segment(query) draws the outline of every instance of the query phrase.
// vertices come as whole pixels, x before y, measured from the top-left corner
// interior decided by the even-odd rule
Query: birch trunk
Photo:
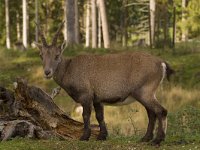
[[[96,0],[91,0],[91,4],[92,12],[91,10],[92,14],[92,48],[96,48],[97,46],[97,24],[96,9]]]
[[[123,7],[122,12],[122,19],[121,17],[122,21],[121,19],[122,25],[121,24],[122,27],[122,45],[123,47],[127,47],[127,37],[128,39],[127,30],[127,9],[126,4],[127,6],[128,2],[129,1],[125,0],[123,1],[123,5],[122,9]]]
[[[101,30],[102,26],[101,21],[101,17],[99,9],[98,10],[98,48],[101,48],[102,38],[102,31]]]
[[[186,7],[186,0],[182,0],[182,25],[184,26],[186,22],[186,15],[185,11]],[[187,39],[187,31],[185,27],[183,27],[182,30],[182,36],[181,34],[182,41],[186,41]]]
[[[175,47],[176,39],[176,8],[174,5],[173,10],[173,34],[172,47],[174,48]]]
[[[75,2],[75,7],[74,5],[75,9],[75,43],[78,44],[80,43],[80,39],[79,26],[79,17],[78,4],[78,0],[74,0]]]
[[[22,5],[23,13],[23,44],[25,48],[27,48],[27,44],[28,46],[27,41],[27,4],[26,0],[23,0],[23,7]]]
[[[85,46],[88,47],[90,46],[90,0],[87,0],[86,9],[86,31],[85,40],[86,40],[85,43],[86,41]]]
[[[108,29],[107,15],[106,14],[105,1],[103,0],[98,0],[99,7],[100,11],[102,24],[103,36],[104,44],[104,48],[110,48],[110,41]]]
[[[64,21],[65,19],[64,28],[64,32],[63,30],[64,34],[64,40],[67,41],[67,1],[65,0],[64,3]]]
[[[152,47],[156,46],[155,45],[155,14],[156,6],[156,2],[157,1],[153,0],[148,1],[150,2],[149,6],[150,4],[150,39],[151,41],[150,40],[151,46]]]
[[[18,11],[16,15],[17,21],[16,25],[17,33],[17,40],[20,41],[21,39],[21,35],[20,31],[21,33],[20,28],[20,24],[19,15]]]
[[[35,21],[38,25],[39,24],[38,11],[38,0],[35,0]],[[35,29],[35,40],[38,44],[39,38],[39,33],[38,26],[36,26]]]
[[[10,26],[9,11],[9,0],[5,0],[5,8],[6,22],[6,46],[9,50],[11,48],[10,39]]]

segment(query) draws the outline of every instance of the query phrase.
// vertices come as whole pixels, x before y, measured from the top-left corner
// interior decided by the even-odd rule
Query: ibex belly
[[[113,99],[115,98],[112,99],[109,99],[104,101],[104,99],[102,102],[104,105],[115,106],[127,105],[132,103],[136,101],[133,97],[130,96],[124,99],[120,98]]]

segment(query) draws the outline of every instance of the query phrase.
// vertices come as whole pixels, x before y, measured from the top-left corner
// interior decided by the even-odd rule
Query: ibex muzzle
[[[46,41],[42,32],[40,30],[40,35],[43,45],[37,44],[40,50],[40,54],[43,61],[44,71],[47,78],[53,77],[56,82],[78,103],[82,104],[83,110],[84,132],[80,139],[81,140],[88,140],[91,134],[90,123],[90,118],[93,104],[96,114],[96,118],[99,124],[100,129],[100,133],[97,138],[99,140],[105,140],[107,136],[107,129],[104,120],[104,104],[117,105],[127,104],[133,102],[131,99],[127,99],[128,97],[132,97],[142,104],[145,108],[148,114],[149,122],[146,134],[142,139],[142,141],[147,142],[153,139],[153,136],[156,119],[158,120],[158,126],[157,135],[152,142],[155,144],[160,144],[160,142],[164,140],[167,127],[167,110],[160,105],[155,96],[156,90],[166,75],[168,79],[173,72],[173,71],[166,62],[159,58],[145,53],[138,52],[102,55],[84,55],[71,58],[65,58],[61,56],[64,49],[64,43],[61,48],[56,46],[56,41],[63,25],[62,23],[55,36],[51,45],[47,45]]]

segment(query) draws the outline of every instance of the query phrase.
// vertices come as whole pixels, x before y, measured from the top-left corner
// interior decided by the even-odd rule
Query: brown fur
[[[170,71],[169,65],[159,58],[146,53],[138,52],[101,55],[84,55],[71,58],[66,58],[62,57],[62,49],[57,48],[56,45],[45,46],[45,40],[43,36],[43,46],[38,44],[42,57],[45,75],[48,78],[53,77],[57,84],[61,86],[75,101],[83,106],[84,133],[80,139],[83,140],[88,140],[91,134],[90,125],[90,117],[93,104],[95,109],[96,115],[100,128],[100,133],[97,139],[100,140],[105,140],[107,136],[107,129],[104,120],[103,107],[104,103],[112,104],[125,102],[126,98],[131,96],[141,103],[147,110],[149,121],[148,128],[146,133],[142,140],[146,142],[153,139],[153,132],[156,119],[158,119],[158,129],[156,138],[153,141],[154,144],[159,144],[165,137],[165,133],[167,122],[166,118],[167,116],[167,110],[160,105],[156,99],[155,94],[165,72],[169,77]],[[56,44],[55,38],[54,41]]]

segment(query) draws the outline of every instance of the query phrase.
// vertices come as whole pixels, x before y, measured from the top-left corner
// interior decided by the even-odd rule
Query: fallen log
[[[56,105],[52,99],[55,95],[55,93],[51,96],[39,88],[34,86],[29,86],[26,81],[22,79],[18,79],[16,88],[14,92],[12,92],[2,87],[0,89],[0,106],[3,107],[3,105],[6,107],[5,112],[0,112],[0,134],[1,140],[7,140],[13,138],[17,136],[42,139],[46,139],[54,137],[61,139],[78,139],[82,135],[83,129],[83,123],[76,121],[71,118]],[[92,129],[92,137],[97,136],[99,127],[93,124]],[[4,96],[7,94],[7,97]]]

